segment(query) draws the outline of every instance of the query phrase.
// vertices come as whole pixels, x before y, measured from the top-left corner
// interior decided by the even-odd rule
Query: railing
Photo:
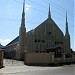
[[[69,62],[73,61],[72,57],[68,57],[70,58],[65,58],[66,63],[67,62]]]
[[[63,62],[63,58],[54,58],[54,62]]]
[[[65,57],[65,61],[63,57],[60,58],[54,58],[54,62],[57,63],[66,62],[70,62],[74,61],[75,59],[73,60],[72,57],[66,58]]]

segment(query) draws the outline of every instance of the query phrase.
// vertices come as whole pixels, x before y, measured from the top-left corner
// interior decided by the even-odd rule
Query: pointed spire
[[[23,2],[23,7],[22,16],[21,23],[21,27],[25,27],[25,10],[24,12],[25,6],[25,0]]]
[[[67,11],[66,14],[66,25],[68,23],[67,20]]]
[[[26,50],[26,33],[25,20],[25,10],[24,12],[25,6],[25,0],[24,0],[23,4],[23,8],[21,21],[21,25],[19,33],[19,49],[20,55],[20,59],[23,59],[24,55],[24,51]]]
[[[67,11],[66,13],[66,26],[65,39],[65,52],[67,53],[71,53],[70,46],[70,35],[68,29],[68,24],[67,15]]]
[[[24,8],[25,10],[25,0],[24,0],[23,4],[23,8],[22,17],[26,16],[25,15]]]
[[[48,18],[51,18],[50,6],[50,2],[49,4],[49,7]]]
[[[69,34],[68,27],[67,15],[67,11],[66,13],[66,34]]]

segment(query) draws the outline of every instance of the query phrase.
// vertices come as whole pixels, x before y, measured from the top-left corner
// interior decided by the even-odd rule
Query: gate
[[[24,65],[24,62],[22,61],[10,59],[4,59],[3,62],[4,66],[19,66]]]

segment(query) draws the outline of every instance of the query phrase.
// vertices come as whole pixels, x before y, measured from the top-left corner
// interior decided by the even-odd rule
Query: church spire
[[[25,6],[25,0],[24,0],[23,5],[22,17],[21,23],[21,27],[25,27],[25,10],[24,12]]]
[[[50,6],[50,3],[49,6],[48,18],[51,18]]]
[[[67,15],[67,11],[66,13],[66,26],[65,39],[65,50],[67,53],[71,53],[70,46],[70,35],[68,30],[68,26]]]
[[[25,21],[25,11],[24,13],[25,5],[25,0],[24,0],[23,5],[22,17],[21,21],[21,25],[19,33],[19,47],[20,59],[23,59],[24,55],[24,52],[26,48],[26,34]]]
[[[66,14],[66,35],[68,35],[69,34],[68,27],[67,15],[67,11]]]
[[[23,8],[22,17],[26,16],[25,15],[24,8],[25,10],[25,0],[24,0],[23,4]]]

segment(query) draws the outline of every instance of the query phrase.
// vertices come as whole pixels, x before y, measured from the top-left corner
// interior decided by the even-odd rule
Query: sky
[[[67,12],[68,20],[69,30],[71,41],[71,47],[75,52],[75,35],[74,31],[75,33],[75,29],[74,14],[75,16],[74,12],[75,12],[74,8],[75,6],[74,7],[75,0],[25,0],[25,23],[27,33],[28,31],[33,29],[39,25],[41,23],[46,20],[48,16],[49,4],[50,2],[50,6],[51,16],[52,18],[62,31],[65,34],[66,14],[66,10]],[[23,0],[0,0],[0,43],[5,46],[7,44],[14,39],[19,35],[19,29],[21,24],[22,10],[23,4]]]

